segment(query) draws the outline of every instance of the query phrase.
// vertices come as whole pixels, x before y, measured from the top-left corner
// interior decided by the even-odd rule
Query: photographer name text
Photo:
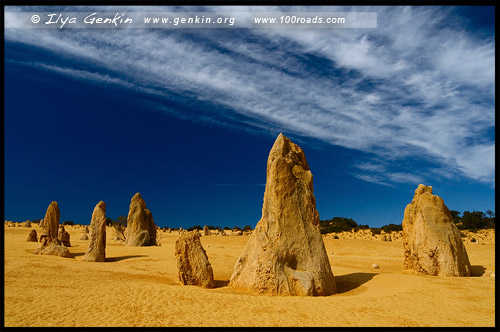
[[[123,14],[116,13],[113,17],[105,16],[101,16],[97,13],[91,13],[83,18],[82,23],[92,25],[101,24],[105,24],[117,26],[125,24],[132,24],[134,19],[127,17]],[[59,28],[63,28],[67,24],[76,24],[79,22],[77,17],[60,14],[47,14],[48,19],[44,24],[59,24]]]

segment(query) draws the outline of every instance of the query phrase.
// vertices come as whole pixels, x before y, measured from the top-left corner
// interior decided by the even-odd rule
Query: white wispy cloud
[[[482,39],[462,29],[445,27],[452,12],[449,7],[384,7],[322,8],[314,7],[309,11],[375,11],[378,16],[378,29],[258,29],[248,30],[240,29],[217,31],[210,29],[182,32],[154,29],[73,29],[69,30],[35,29],[5,29],[6,43],[20,43],[55,53],[53,62],[24,61],[29,65],[98,84],[110,84],[164,98],[173,98],[171,93],[222,107],[224,111],[213,111],[212,121],[205,114],[203,119],[227,125],[230,121],[273,132],[281,130],[369,153],[390,164],[408,157],[423,158],[441,166],[427,171],[445,177],[464,176],[488,183],[494,183],[494,139],[485,134],[494,127],[494,37]],[[353,176],[366,181],[386,185],[393,183],[420,183],[426,180],[426,172],[415,173],[367,161],[353,167]],[[225,7],[224,11],[236,11],[247,16],[259,11],[268,12],[295,11],[300,8],[262,7]],[[168,108],[167,112],[182,117],[190,116]],[[153,108],[166,109],[157,103]],[[113,11],[113,6],[100,10]],[[213,11],[220,8],[204,8]],[[146,11],[139,7],[135,11]]]

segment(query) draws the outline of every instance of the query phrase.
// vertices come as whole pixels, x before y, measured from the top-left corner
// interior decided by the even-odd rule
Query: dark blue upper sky
[[[280,131],[303,148],[314,177],[314,191],[321,220],[341,215],[372,227],[401,222],[405,208],[419,183],[430,185],[452,211],[495,210],[494,177],[494,9],[490,7],[356,7],[350,10],[378,12],[377,29],[181,29],[5,29],[4,194],[4,219],[19,221],[42,218],[52,199],[59,203],[62,219],[88,225],[94,206],[103,199],[108,218],[127,215],[131,196],[140,191],[158,226],[185,227],[196,225],[255,226],[261,216],[268,153]],[[34,8],[6,7],[6,12],[38,10]],[[91,10],[71,7],[65,11]],[[265,11],[289,11],[272,7]],[[342,11],[346,8],[326,8],[332,11]],[[204,10],[217,11],[216,6]]]

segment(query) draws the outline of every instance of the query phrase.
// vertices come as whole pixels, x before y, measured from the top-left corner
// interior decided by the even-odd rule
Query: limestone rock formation
[[[27,242],[38,242],[38,240],[37,233],[35,229],[32,229],[27,239]]]
[[[70,234],[65,230],[64,226],[62,226],[59,231],[58,238],[61,243],[65,246],[67,247],[71,247],[70,240]]]
[[[47,209],[45,216],[43,220],[43,230],[46,231],[41,233],[46,233],[47,237],[47,241],[49,244],[53,240],[58,238],[59,223],[60,215],[60,211],[57,202],[52,201]]]
[[[244,250],[235,265],[230,281],[230,286],[265,294],[279,295],[322,296],[336,293],[336,285],[319,227],[319,214],[316,209],[313,191],[313,179],[303,150],[286,137],[280,134],[277,138],[270,152],[267,163],[267,176],[262,213],[262,217],[253,231]]]
[[[459,232],[448,209],[441,198],[432,194],[432,187],[420,184],[415,192],[412,202],[406,206],[402,223],[403,231],[404,260],[403,269],[412,270],[419,274],[447,276],[471,276],[471,267],[467,253]]]
[[[202,235],[206,236],[210,236],[211,234],[210,230],[207,226],[206,224],[203,229],[204,234]]]
[[[89,239],[86,233],[85,233],[81,236],[80,240],[89,240]]]
[[[130,203],[129,212],[127,220],[126,237],[125,245],[130,246],[154,246],[156,243],[156,226],[153,220],[153,216],[149,209],[146,208],[146,205],[140,194],[141,193],[136,193],[132,198]]]
[[[42,243],[47,240],[48,235],[48,231],[46,229],[42,229],[41,232],[39,240],[40,243]]]
[[[69,250],[63,245],[61,243],[58,239],[56,239],[52,241],[52,242],[45,246],[41,247],[39,251],[35,253],[42,255],[52,255],[64,257],[68,258],[70,255]]]
[[[90,240],[88,248],[86,252],[82,258],[82,261],[103,262],[105,261],[106,235],[106,219],[105,210],[106,206],[104,202],[100,201],[95,207],[93,212],[90,226],[91,228],[90,236]]]
[[[39,227],[43,229],[44,227],[45,229],[45,220],[46,219],[42,218],[39,223]]]
[[[213,271],[205,251],[201,243],[200,238],[201,234],[196,229],[189,232],[182,232],[175,245],[175,254],[177,259],[178,275],[181,282],[185,285],[196,285],[208,288],[216,287],[213,278]]]
[[[26,220],[26,221],[21,223],[21,226],[25,227],[29,227],[27,228],[31,227],[31,222],[30,220]]]
[[[58,237],[58,233],[60,214],[59,208],[57,202],[52,201],[47,210],[45,215],[44,220],[42,231],[40,238],[41,246],[35,250],[35,254],[46,255],[55,255],[63,257],[70,257],[69,250],[59,241]]]

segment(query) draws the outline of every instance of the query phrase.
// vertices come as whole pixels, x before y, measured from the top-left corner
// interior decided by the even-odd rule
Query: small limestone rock
[[[85,234],[84,233],[80,239],[81,240],[89,240],[89,239],[86,233]]]
[[[377,269],[379,269],[379,265],[375,263],[373,263],[372,266],[372,268]]]
[[[70,240],[70,235],[67,231],[66,232],[64,227],[65,226],[61,227],[58,237],[60,242],[65,246],[67,247],[71,247]]]
[[[91,227],[90,240],[88,248],[86,252],[82,258],[82,261],[95,262],[105,262],[106,232],[106,219],[105,210],[106,204],[101,200],[95,207],[92,216],[90,227]]]
[[[207,288],[211,288],[216,287],[213,278],[213,270],[200,240],[200,234],[197,230],[187,232],[182,232],[175,245],[175,254],[177,259],[178,275],[181,282],[185,285],[195,285]]]
[[[127,220],[126,237],[125,246],[152,246],[156,245],[156,226],[153,220],[153,216],[149,209],[146,208],[146,205],[140,194],[141,193],[136,193],[132,198],[130,203],[129,212]]]
[[[203,235],[205,236],[209,236],[211,235],[210,230],[207,226],[206,224],[203,229]]]
[[[37,234],[36,230],[32,229],[27,239],[27,242],[38,242]]]
[[[64,257],[70,257],[70,255],[69,251],[66,246],[62,245],[62,244],[58,239],[54,239],[51,243],[46,246],[44,246],[42,250],[41,250],[36,254],[45,255],[52,255]]]

